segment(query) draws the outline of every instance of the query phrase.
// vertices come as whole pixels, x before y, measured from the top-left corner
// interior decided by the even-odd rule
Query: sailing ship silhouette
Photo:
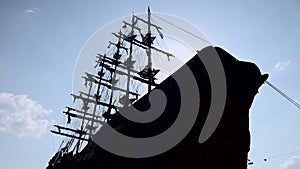
[[[177,168],[200,169],[247,168],[247,156],[250,145],[249,120],[249,110],[259,88],[268,78],[268,74],[262,74],[257,66],[253,63],[240,61],[221,48],[209,46],[201,50],[179,69],[160,83],[156,83],[156,75],[161,71],[152,65],[152,52],[158,52],[170,59],[174,57],[171,53],[154,46],[153,42],[157,39],[156,34],[163,38],[162,28],[150,21],[151,13],[148,7],[148,15],[146,19],[133,15],[131,23],[124,21],[123,29],[130,29],[129,33],[125,34],[121,31],[112,34],[117,38],[117,42],[109,42],[109,47],[114,49],[108,54],[97,54],[95,67],[98,71],[97,75],[86,72],[82,78],[85,80],[86,92],[81,91],[77,94],[71,94],[75,102],[81,102],[81,109],[66,106],[67,110],[63,112],[67,117],[67,123],[72,123],[73,119],[80,119],[77,128],[73,128],[55,125],[56,129],[50,132],[70,138],[70,139],[62,143],[58,151],[49,162],[47,169],[74,169],[85,168],[89,169],[100,168],[106,169],[164,168],[173,169]],[[130,158],[117,155],[105,150],[96,144],[91,137],[101,137],[101,124],[107,123],[118,132],[134,138],[146,138],[158,135],[170,128],[176,120],[181,106],[181,91],[173,76],[184,78],[184,68],[190,69],[194,76],[198,86],[197,92],[199,92],[201,99],[197,118],[189,133],[176,145],[171,149],[158,155],[146,158]],[[206,142],[199,144],[198,139],[207,117],[210,108],[212,95],[210,78],[204,64],[200,58],[205,50],[215,50],[222,62],[225,73],[227,88],[226,102],[222,118],[214,133]],[[145,111],[150,108],[149,95],[155,89],[163,91],[168,102],[162,114],[154,121],[147,123],[139,123],[129,120],[120,114],[119,110],[127,106],[132,106],[141,111]],[[138,70],[134,56],[134,47],[146,52],[145,64],[142,69]],[[138,27],[138,23],[146,24],[148,29],[144,31]],[[126,83],[119,84],[122,79]],[[155,34],[151,29],[157,30]]]

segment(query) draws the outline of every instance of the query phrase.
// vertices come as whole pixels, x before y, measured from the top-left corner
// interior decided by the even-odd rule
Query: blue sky
[[[0,5],[0,126],[0,158],[1,168],[12,169],[22,168],[31,169],[45,168],[48,161],[58,148],[60,139],[49,132],[53,123],[64,124],[65,118],[61,112],[72,100],[71,96],[73,72],[78,54],[85,43],[92,34],[106,24],[114,20],[132,13],[146,12],[147,7],[150,3],[153,12],[161,12],[171,14],[185,19],[199,28],[212,43],[222,47],[241,60],[254,61],[262,71],[270,74],[269,80],[296,100],[300,100],[299,81],[298,75],[300,60],[298,52],[300,48],[300,2],[296,0],[269,0],[261,1],[247,0],[243,1],[187,0],[183,1],[173,0],[147,0],[118,1],[114,0],[104,1],[100,0],[82,1],[60,0],[1,0]],[[248,168],[259,169],[289,169],[296,166],[300,166],[300,153],[284,154],[300,150],[300,137],[299,133],[300,125],[300,110],[293,106],[268,86],[264,85],[260,90],[251,109],[251,123],[252,141],[250,159],[255,163]],[[263,158],[269,158],[265,163]]]

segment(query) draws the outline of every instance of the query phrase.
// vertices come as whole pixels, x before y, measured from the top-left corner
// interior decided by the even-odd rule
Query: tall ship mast
[[[156,76],[160,70],[153,67],[152,61],[154,56],[152,52],[156,52],[166,56],[167,62],[173,54],[155,46],[154,41],[158,38],[163,39],[162,28],[151,22],[151,12],[148,6],[147,19],[133,14],[131,18],[131,22],[123,21],[123,27],[117,32],[111,33],[117,40],[108,42],[107,52],[96,54],[94,68],[98,74],[86,72],[82,77],[84,80],[85,91],[80,91],[76,94],[72,93],[73,102],[77,107],[66,106],[66,110],[62,112],[66,115],[67,122],[67,126],[54,125],[55,129],[50,132],[67,138],[61,144],[57,152],[49,162],[48,169],[66,167],[70,160],[81,160],[86,157],[86,152],[83,153],[83,147],[87,147],[92,142],[90,137],[94,135],[101,128],[101,124],[109,122],[114,115],[118,114],[118,110],[123,107],[131,105],[142,96],[151,91],[154,87],[158,85]],[[143,30],[140,25],[148,28]],[[73,122],[75,127],[70,127]]]
[[[130,19],[121,21],[122,25],[113,32],[111,36],[113,40],[108,40],[105,52],[94,53],[95,59],[93,71],[86,71],[81,74],[84,88],[77,93],[72,93],[73,101],[73,106],[67,106],[63,112],[66,116],[67,126],[55,125],[51,132],[66,138],[61,144],[57,152],[50,160],[47,169],[79,169],[83,168],[92,169],[96,168],[111,169],[144,169],[163,168],[174,169],[183,168],[194,169],[199,168],[208,169],[213,168],[224,169],[239,168],[246,169],[248,164],[248,153],[250,149],[249,110],[259,89],[267,80],[269,74],[262,74],[257,66],[250,62],[240,61],[220,47],[212,47],[209,42],[193,33],[153,14],[148,7],[147,15],[132,15]],[[200,41],[206,43],[196,54],[172,73],[172,76],[162,76],[164,68],[155,65],[155,59],[164,57],[164,65],[177,59],[180,55],[176,53],[176,59],[172,53],[162,48],[158,40],[167,41],[163,33],[163,28],[156,24],[152,16],[159,18],[173,27],[168,29],[175,28],[186,33],[185,40],[193,40],[192,37],[199,40],[194,48],[199,49]],[[131,145],[126,147],[122,145],[102,147],[97,145],[97,140],[108,125],[116,131],[129,137],[140,138],[144,141],[150,137],[160,135],[165,132],[170,136],[180,136],[182,140],[173,137],[165,142],[156,142],[162,150],[170,145],[175,146],[163,152],[150,156],[129,156],[133,158],[116,154],[106,149],[122,146],[132,154],[147,153],[155,148],[153,143],[150,147],[138,145],[134,152]],[[148,110],[150,91],[155,88],[163,92],[166,98],[167,102],[161,115],[151,122],[145,123],[139,123],[122,116],[121,111],[132,106],[139,110]],[[108,137],[102,137],[105,143],[112,141],[113,134]],[[200,142],[202,131],[206,131],[205,140]],[[216,57],[212,65],[207,65],[207,60]],[[216,64],[220,64],[221,69],[216,69]],[[217,72],[218,77],[210,77]],[[131,108],[127,113],[134,113]],[[177,119],[186,121],[178,123]],[[182,113],[188,117],[183,119]],[[187,55],[186,51],[179,50]],[[180,87],[186,88],[183,92]],[[158,102],[159,106],[165,104]],[[179,133],[186,130],[186,133]],[[164,30],[168,30],[166,25]],[[178,126],[174,127],[175,122]],[[96,138],[93,142],[92,137]]]

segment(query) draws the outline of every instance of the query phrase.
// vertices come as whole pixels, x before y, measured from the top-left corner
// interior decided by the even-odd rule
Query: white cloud
[[[300,167],[300,157],[294,156],[289,159],[283,164],[281,166],[282,169],[299,169]]]
[[[39,10],[36,8],[31,8],[33,9],[28,9],[24,12],[32,14],[37,14]]]
[[[275,65],[275,70],[279,71],[279,72],[285,69],[290,63],[290,61],[284,61],[286,62],[283,61],[281,62],[277,62]]]
[[[27,136],[31,137],[38,138],[44,133],[45,133],[50,122],[44,117],[48,115],[53,110],[46,110],[39,104],[35,101],[29,99],[27,95],[16,95],[9,93],[0,93],[0,132],[5,132],[21,137]]]

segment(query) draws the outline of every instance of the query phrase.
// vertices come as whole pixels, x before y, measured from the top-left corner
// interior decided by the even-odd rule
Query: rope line
[[[296,102],[296,101],[291,98],[286,94],[269,82],[267,80],[266,83],[268,85],[276,91],[285,98],[291,103],[297,107],[299,110],[300,108],[300,104]]]
[[[199,35],[196,35],[178,26],[173,23],[170,22],[160,17],[155,14],[151,13],[152,15],[169,24],[188,34],[192,36],[205,42],[209,44],[210,44],[210,42],[203,38],[198,36]]]
[[[294,151],[286,153],[273,156],[266,158],[262,159],[265,161],[263,162],[266,162],[271,159],[282,157],[293,154],[299,153],[300,151],[299,149],[298,151]]]
[[[296,101],[291,98],[286,94],[269,82],[267,80],[266,83],[268,85],[276,91],[285,98],[291,103],[297,107],[299,110],[300,108],[300,104],[296,102]],[[188,34],[207,43],[211,43],[207,41],[207,40],[196,35],[178,26],[173,23],[170,22],[152,13],[152,15],[153,15],[163,21],[181,30],[182,31],[183,31]]]
[[[285,156],[293,154],[298,153],[300,152],[300,150],[296,151],[295,151],[282,154],[269,157],[268,159],[271,159]]]
[[[265,83],[275,90],[276,91],[285,98],[291,103],[297,107],[299,110],[300,108],[300,104],[296,102],[296,101],[291,98],[286,94],[269,82],[267,80]],[[160,17],[155,14],[151,14],[163,21],[181,30],[182,31],[183,31],[188,34],[207,43],[211,43],[207,41],[207,40],[196,35],[178,26],[173,23],[170,22]]]

